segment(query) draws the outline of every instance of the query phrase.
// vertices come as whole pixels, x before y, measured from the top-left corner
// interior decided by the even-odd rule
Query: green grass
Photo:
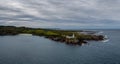
[[[23,33],[36,35],[40,36],[51,37],[57,37],[64,38],[69,35],[72,35],[74,32],[75,36],[75,39],[84,40],[94,40],[96,39],[94,38],[99,39],[99,36],[91,35],[89,35],[79,34],[78,31],[74,31],[70,30],[72,31],[68,30],[70,31],[64,30],[58,30],[48,29],[34,28],[22,27],[8,26],[0,26],[0,35],[15,35]],[[102,37],[101,38],[102,40]]]

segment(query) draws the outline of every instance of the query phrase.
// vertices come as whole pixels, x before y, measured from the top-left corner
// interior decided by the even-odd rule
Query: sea
[[[95,30],[98,31],[104,35],[106,35],[108,39],[105,41],[88,41],[88,43],[86,44],[80,45],[82,46],[76,45],[68,45],[64,43],[54,41],[47,39],[43,37],[30,35],[31,34],[21,34],[13,36],[0,36],[0,64],[120,64],[120,30]]]

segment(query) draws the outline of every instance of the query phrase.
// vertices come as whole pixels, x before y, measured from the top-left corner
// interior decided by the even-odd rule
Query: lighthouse
[[[66,38],[72,39],[70,38],[75,38],[74,32],[72,36],[66,36]]]

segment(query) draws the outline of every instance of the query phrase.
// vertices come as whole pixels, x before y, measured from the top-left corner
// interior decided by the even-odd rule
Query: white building
[[[66,36],[66,38],[72,39],[70,38],[75,38],[75,37],[74,33],[72,36]]]

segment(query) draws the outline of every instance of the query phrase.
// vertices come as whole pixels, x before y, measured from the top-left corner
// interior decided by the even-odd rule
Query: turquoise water
[[[109,37],[109,41],[107,42],[101,42],[91,41],[87,44],[81,46],[77,46],[69,45],[63,43],[57,42],[52,41],[43,37],[27,35],[23,35],[9,36],[0,36],[0,64],[120,64],[120,31],[118,30],[104,30],[103,32]]]

